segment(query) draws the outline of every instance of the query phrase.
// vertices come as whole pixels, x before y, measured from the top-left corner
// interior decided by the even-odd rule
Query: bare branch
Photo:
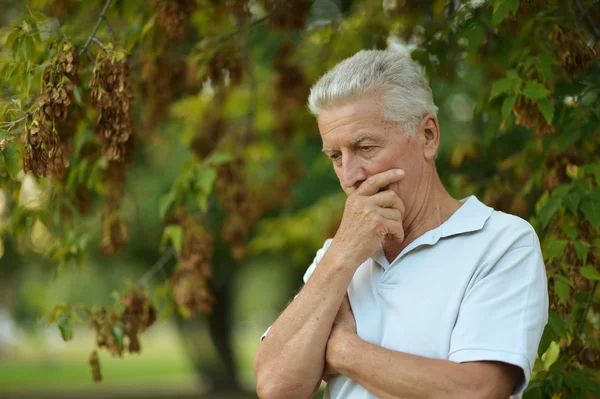
[[[14,121],[8,122],[2,125],[0,125],[0,129],[10,131],[13,127],[27,118],[33,113],[29,112],[25,114],[26,115]]]
[[[241,26],[240,28],[226,34],[217,38],[217,44],[220,44],[225,41],[245,31],[250,28],[268,20],[271,17],[272,13],[270,13],[247,24]]]
[[[86,42],[82,48],[79,53],[80,57],[87,49],[87,48],[95,36],[100,26],[100,25],[105,18],[106,12],[112,0],[107,0],[101,13],[92,32],[88,38]]]
[[[162,270],[173,255],[176,254],[176,250],[172,247],[169,247],[156,262],[138,281],[136,285],[141,287],[153,276],[159,271]]]
[[[246,37],[244,41],[243,52],[244,60],[246,67],[250,88],[250,101],[246,118],[246,123],[242,139],[240,144],[244,144],[247,143],[251,135],[256,112],[257,100],[257,84],[250,53],[250,26],[247,27]]]
[[[92,41],[99,46],[104,50],[108,50],[107,49],[102,43],[101,41],[96,38],[94,38],[96,37],[92,38]]]
[[[577,330],[577,331],[580,336],[583,332],[585,326],[585,322],[587,319],[587,315],[592,303],[595,292],[598,286],[598,281],[595,281],[593,285],[592,289],[589,295],[587,303],[579,323]]]
[[[600,28],[594,25],[594,21],[590,18],[589,13],[584,9],[579,0],[574,0],[574,4],[576,5],[578,9],[580,14],[583,18],[592,32],[592,33],[596,40],[600,40]]]

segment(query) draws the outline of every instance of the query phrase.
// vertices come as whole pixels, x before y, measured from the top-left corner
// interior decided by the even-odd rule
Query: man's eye
[[[372,149],[374,147],[370,146],[361,146],[360,149],[361,147],[361,151],[368,151]]]
[[[339,159],[340,159],[340,154],[332,154],[331,153],[330,158],[335,161]]]

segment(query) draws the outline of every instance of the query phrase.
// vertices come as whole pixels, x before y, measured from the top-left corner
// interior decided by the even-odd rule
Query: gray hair
[[[383,115],[387,119],[398,123],[405,133],[414,134],[417,126],[423,117],[429,113],[437,115],[438,107],[434,104],[432,92],[421,71],[408,54],[386,50],[363,50],[342,61],[322,76],[319,80],[311,89],[308,101],[309,110],[316,116],[323,110],[329,107],[342,104],[369,94],[375,91],[380,91],[383,103]]]

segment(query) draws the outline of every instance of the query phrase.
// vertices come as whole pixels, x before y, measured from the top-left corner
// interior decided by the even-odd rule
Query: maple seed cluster
[[[101,367],[99,358],[97,350],[93,350],[90,355],[89,360],[89,364],[91,369],[92,375],[94,382],[101,382],[102,380]]]
[[[181,225],[183,232],[183,238],[179,266],[172,274],[170,280],[173,290],[175,302],[183,315],[188,317],[198,313],[211,313],[215,299],[209,290],[207,279],[212,276],[211,263],[214,250],[213,238],[211,234],[206,231],[200,220],[191,216],[184,211],[180,211],[169,218],[171,223]]]
[[[105,154],[109,161],[125,161],[127,154],[128,144],[133,134],[132,104],[134,99],[131,79],[131,68],[126,57],[121,53],[109,51],[101,51],[97,57],[90,85],[92,102],[98,111],[98,117],[96,123],[96,130],[105,142]]]
[[[228,79],[229,83],[236,86],[242,82],[244,73],[243,60],[238,48],[233,45],[229,45],[221,48],[213,55],[207,67],[204,77],[210,79],[213,85],[224,85]]]
[[[570,31],[566,32],[557,27],[550,33],[549,37],[555,44],[558,53],[560,66],[568,76],[572,77],[585,72],[589,69],[593,62],[594,56],[593,50],[587,46],[584,39],[578,33]]]
[[[285,41],[280,47],[276,55],[273,66],[276,73],[275,84],[275,96],[273,102],[274,109],[281,111],[277,113],[275,131],[277,138],[284,142],[290,139],[293,134],[295,129],[293,120],[293,116],[296,111],[301,108],[309,93],[310,87],[306,79],[302,70],[291,61],[294,54],[294,49],[290,42]]]
[[[304,28],[307,15],[312,5],[312,2],[308,0],[298,0],[294,1],[280,0],[262,0],[261,4],[266,11],[271,14],[271,15],[267,23],[269,27],[276,30],[281,29],[300,30]]]
[[[189,25],[189,19],[192,13],[197,9],[196,0],[154,0],[154,8],[156,11],[156,17],[159,25],[168,36],[173,39],[183,39],[187,32]]]
[[[93,312],[90,327],[96,334],[96,344],[98,348],[105,348],[114,356],[122,357],[125,350],[131,353],[140,353],[139,335],[149,328],[156,320],[156,309],[147,296],[138,290],[134,289],[124,295],[121,299],[122,309],[118,311],[112,308],[103,307]],[[101,381],[100,365],[96,349],[91,354],[89,362],[95,382]]]
[[[79,58],[75,48],[69,44],[53,44],[52,47],[58,47],[59,53],[45,70],[42,76],[42,92],[35,101],[35,110],[26,122],[23,137],[24,147],[23,160],[25,172],[31,171],[37,177],[63,176],[68,163],[65,153],[65,147],[58,132],[57,127],[63,127],[69,113],[70,108],[74,101],[74,95],[75,83],[79,83]],[[65,137],[72,137],[72,132],[65,131]]]
[[[516,118],[517,125],[523,126],[529,128],[531,127],[536,129],[536,134],[539,136],[546,136],[555,133],[556,129],[553,125],[549,125],[539,109],[537,104],[523,96],[519,96],[516,101],[513,107],[513,112]]]
[[[247,238],[250,230],[254,222],[259,218],[262,213],[262,206],[261,202],[251,190],[244,172],[245,159],[239,155],[235,160],[221,166],[218,171],[218,175],[215,190],[221,199],[223,209],[226,219],[223,224],[221,235],[223,239],[231,245],[232,256],[238,260],[242,259],[246,254],[247,250]]]

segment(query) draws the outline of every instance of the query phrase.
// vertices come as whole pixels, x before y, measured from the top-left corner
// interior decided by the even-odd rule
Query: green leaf
[[[79,106],[83,106],[84,105],[82,99],[79,87],[77,86],[75,86],[73,92],[75,101]]]
[[[595,268],[591,265],[587,264],[581,268],[581,275],[590,280],[595,281],[600,281],[600,272]]]
[[[560,352],[560,346],[556,341],[552,341],[546,352],[542,355],[541,359],[545,369],[547,372],[554,363],[555,363],[559,356]]]
[[[545,81],[549,79],[551,75],[552,71],[552,66],[556,63],[554,59],[550,53],[543,53],[537,56],[537,67],[541,74],[544,80]]]
[[[495,0],[494,5],[492,17],[492,24],[496,26],[500,24],[503,20],[507,18],[510,13],[515,15],[519,7],[519,0]]]
[[[548,96],[549,92],[547,88],[541,83],[535,80],[531,80],[526,82],[525,87],[523,90],[523,95],[528,98],[532,100],[539,100]]]
[[[201,168],[196,183],[200,191],[204,193],[210,194],[212,191],[212,187],[216,179],[217,175],[216,171],[211,168]]]
[[[567,339],[568,335],[562,319],[560,315],[556,312],[550,311],[548,315],[548,324],[550,327],[556,334],[560,339]]]
[[[581,206],[581,210],[586,218],[592,225],[597,231],[600,231],[600,202],[596,201],[586,200]]]
[[[581,241],[574,241],[574,245],[576,252],[578,256],[582,261],[584,265],[587,261],[587,257],[589,252],[590,246],[588,243]]]
[[[196,186],[198,187],[199,195],[197,199],[199,208],[204,212],[207,208],[208,198],[212,191],[212,188],[216,179],[217,175],[216,171],[211,168],[201,168],[197,177]]]
[[[156,16],[153,16],[144,26],[140,34],[140,40],[145,36],[154,25],[155,24]]]
[[[164,219],[172,205],[173,205],[175,198],[175,192],[171,191],[159,199],[159,216],[160,220],[164,220]]]
[[[165,228],[162,237],[160,246],[161,250],[165,250],[168,242],[171,242],[173,246],[180,254],[182,246],[183,230],[180,225],[170,225]]]
[[[19,169],[18,152],[13,142],[9,142],[6,146],[2,152],[7,170],[10,176],[13,180],[17,178],[17,176]]]
[[[567,131],[560,134],[556,143],[558,149],[562,153],[566,148],[570,146],[581,138],[581,130],[573,130]]]
[[[35,45],[33,37],[29,35],[24,37],[23,49],[23,53],[25,58],[25,60],[34,61],[35,61]]]
[[[575,215],[577,215],[577,211],[582,197],[580,193],[576,191],[569,193],[563,200],[568,209]]]
[[[540,210],[538,216],[541,222],[543,227],[545,228],[555,213],[560,207],[562,204],[563,198],[560,196],[552,195],[545,204]]]
[[[563,224],[562,223],[561,228],[565,234],[569,239],[573,240],[577,239],[578,235],[578,234],[577,230],[573,227],[567,224]]]
[[[599,187],[595,189],[590,193],[589,197],[593,200],[597,202],[600,202],[600,187]]]
[[[68,341],[72,339],[73,337],[73,324],[71,318],[71,314],[69,313],[63,316],[58,324],[58,327],[60,331],[62,338],[64,341]]]
[[[12,32],[8,35],[4,45],[8,48],[10,46],[14,45],[14,43],[18,37],[20,37],[23,33],[22,29],[18,28],[19,27],[14,27]]]
[[[31,71],[31,61],[27,59],[24,75],[23,74],[25,83],[24,87],[25,94],[28,98],[30,93],[32,76]]]
[[[514,81],[509,78],[502,78],[502,79],[495,81],[492,85],[492,87],[490,95],[490,100],[506,92],[510,91],[513,86],[513,82]]]
[[[18,63],[14,62],[16,63],[11,63],[11,65],[8,69],[7,67],[7,72],[5,76],[5,80],[8,82],[16,70],[18,70],[22,65],[22,63]]]
[[[234,158],[233,155],[229,153],[218,152],[213,154],[212,154],[208,160],[207,161],[208,164],[213,165],[219,165],[231,162]]]
[[[124,333],[122,328],[120,326],[116,325],[112,327],[111,332],[116,341],[118,346],[120,350],[123,350],[123,337]]]
[[[12,49],[13,61],[18,61],[18,59],[20,52],[19,52],[21,45],[21,41],[22,43],[23,36],[18,36],[14,41],[12,45]]]
[[[569,280],[565,277],[561,275],[555,275],[554,278],[555,280],[554,289],[559,298],[559,300],[562,304],[566,304],[569,298],[570,293],[570,289],[571,289]]]
[[[548,98],[545,97],[540,100],[537,104],[540,111],[544,117],[547,123],[547,124],[551,124],[554,116],[554,107],[553,105]]]
[[[502,120],[504,121],[508,118],[511,113],[517,98],[517,94],[511,94],[506,97],[503,102],[502,107]]]

